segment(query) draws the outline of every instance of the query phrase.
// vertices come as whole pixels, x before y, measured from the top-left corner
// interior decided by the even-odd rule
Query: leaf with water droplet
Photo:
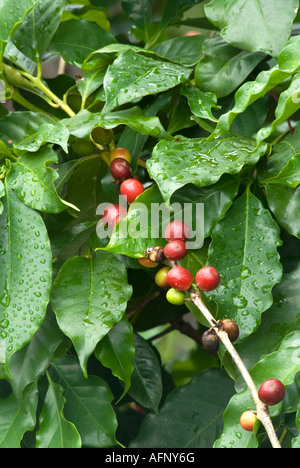
[[[94,259],[81,257],[75,257],[67,260],[61,269],[54,283],[52,291],[51,302],[57,318],[59,327],[72,341],[79,357],[81,367],[85,375],[87,374],[86,368],[88,359],[98,343],[123,316],[132,293],[132,288],[127,282],[126,270],[123,264],[112,254],[101,252]]]
[[[45,316],[52,282],[52,254],[47,232],[43,221],[40,215],[22,203],[12,190],[5,184],[5,195],[3,199],[4,211],[0,218],[0,249],[3,253],[0,257],[0,289],[1,293],[0,308],[0,321],[9,320],[9,326],[5,330],[6,334],[3,347],[5,351],[1,356],[5,371],[9,372],[9,360],[13,353],[20,349],[32,338],[32,334],[39,328]],[[36,319],[32,324],[31,315],[26,313],[31,309],[33,303],[39,309],[39,314],[33,314]],[[39,248],[35,250],[36,238],[32,234],[33,230],[38,230],[40,234],[38,244]],[[41,275],[45,278],[46,282],[40,282]]]

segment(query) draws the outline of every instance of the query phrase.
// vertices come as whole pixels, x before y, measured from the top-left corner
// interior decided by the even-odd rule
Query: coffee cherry
[[[249,410],[247,410],[241,415],[240,420],[240,424],[243,429],[247,431],[252,432],[254,428],[255,423],[258,419],[256,415],[253,411]]]
[[[211,329],[204,332],[202,336],[202,344],[203,348],[208,354],[212,354],[214,355],[218,353],[220,343],[217,335],[214,330]]]
[[[143,193],[145,190],[143,186],[138,180],[132,179],[128,179],[123,182],[122,183],[120,187],[120,192],[122,196],[126,199],[129,204],[133,203],[139,195]]]
[[[94,128],[91,134],[91,136],[94,142],[98,144],[107,146],[108,145],[112,142],[114,138],[114,134],[112,130],[110,129],[105,129],[101,127],[97,127],[95,128]]]
[[[184,292],[179,291],[173,288],[169,289],[166,295],[166,297],[167,301],[173,305],[175,305],[179,306],[184,304],[185,300],[185,296]]]
[[[120,219],[125,217],[127,213],[126,208],[120,205],[114,204],[110,204],[104,211],[101,217],[105,225],[109,227],[114,227],[119,223]]]
[[[239,335],[239,328],[237,324],[233,321],[229,319],[224,319],[219,322],[218,327],[225,331],[228,335],[229,338],[231,342],[235,342],[238,339]]]
[[[165,256],[167,258],[170,260],[177,261],[182,259],[186,256],[187,252],[186,243],[181,240],[175,240],[170,242],[169,242],[166,246],[164,250]]]
[[[115,149],[110,153],[110,160],[112,161],[117,158],[125,159],[128,163],[131,163],[131,155],[129,151],[126,148],[120,147]]]
[[[217,270],[214,268],[210,266],[206,266],[198,271],[195,278],[197,286],[202,290],[205,291],[211,291],[215,289],[220,283],[220,276]]]
[[[168,288],[169,284],[168,283],[167,277],[170,270],[170,268],[168,267],[163,267],[165,268],[161,268],[156,274],[155,277],[155,281],[158,286],[163,289],[164,289]]]
[[[119,158],[115,158],[111,163],[110,168],[111,174],[114,178],[115,179],[119,181],[123,181],[130,178],[132,174],[132,170],[130,165],[125,159]]]
[[[158,266],[158,263],[156,263],[152,261],[148,258],[139,258],[138,261],[141,266],[148,268],[154,268]]]
[[[189,226],[185,223],[179,220],[173,220],[167,227],[165,231],[165,239],[169,242],[175,240],[181,240],[185,243],[189,238],[191,234],[191,230]]]
[[[73,141],[71,145],[74,152],[79,155],[82,156],[86,156],[94,153],[95,148],[91,140],[83,138],[78,138]]]
[[[170,287],[175,289],[179,291],[184,291],[188,290],[191,286],[193,282],[193,277],[191,273],[186,269],[182,267],[178,266],[176,266],[171,269],[168,275],[168,282]]]
[[[285,387],[281,381],[277,379],[270,379],[263,382],[259,389],[258,394],[259,398],[262,402],[268,406],[273,406],[281,402],[285,395],[286,391]]]
[[[165,258],[164,253],[164,249],[159,246],[155,247],[150,247],[145,250],[145,255],[153,262],[157,263],[161,263]]]

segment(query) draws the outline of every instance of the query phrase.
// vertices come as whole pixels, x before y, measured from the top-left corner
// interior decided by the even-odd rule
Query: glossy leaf
[[[296,188],[300,183],[300,154],[297,154],[292,157],[284,167],[279,173],[279,174],[275,176],[268,179],[262,180],[261,183],[266,184],[276,184],[285,185],[292,188]]]
[[[14,147],[18,150],[33,152],[37,151],[46,143],[52,143],[61,146],[63,150],[67,153],[68,151],[68,147],[67,145],[69,137],[69,133],[65,126],[59,121],[56,125],[44,124],[39,127],[37,132],[31,135],[24,140],[14,145]]]
[[[214,117],[212,113],[212,109],[220,109],[220,106],[217,105],[217,100],[216,96],[212,93],[206,92],[206,93],[194,87],[184,86],[181,91],[181,94],[187,97],[189,105],[191,109],[192,113],[198,117],[210,120],[214,122],[218,120]]]
[[[153,0],[137,0],[133,2],[132,0],[122,0],[121,3],[124,10],[129,17],[133,24],[137,27],[144,30],[147,38],[147,30],[150,24],[152,16]]]
[[[2,0],[0,7],[0,41],[7,41],[10,37],[14,29],[18,27],[24,19],[26,15],[30,10],[39,0],[24,0],[21,5],[18,0]]]
[[[0,448],[7,448],[11,449],[20,448],[20,443],[25,433],[34,429],[36,422],[36,414],[38,399],[38,392],[36,383],[27,386],[24,397],[25,410],[19,403],[13,393],[7,399],[0,399]]]
[[[167,24],[173,20],[175,20],[179,19],[182,14],[187,10],[191,8],[195,5],[202,2],[204,0],[167,0],[163,14],[162,19],[162,26],[166,26]]]
[[[179,65],[166,62],[157,61],[149,57],[143,56],[129,49],[118,56],[112,65],[109,66],[104,80],[104,88],[106,97],[106,101],[103,112],[106,113],[126,103],[133,102],[138,102],[141,98],[150,94],[155,94],[172,88],[186,81],[190,74],[190,70]]]
[[[161,408],[158,415],[149,414],[143,421],[138,437],[130,444],[130,448],[190,448],[212,448],[215,438],[222,430],[223,421],[222,420],[224,410],[230,398],[234,392],[232,382],[227,375],[218,369],[211,369],[198,374],[187,384],[179,387],[169,394]]]
[[[299,352],[299,347],[300,331],[289,334],[285,339],[278,350],[263,357],[254,367],[251,372],[251,375],[257,387],[257,388],[266,380],[273,378],[277,378],[286,386],[292,384],[296,374],[300,371]],[[245,389],[233,397],[225,411],[224,416],[224,430],[221,438],[216,441],[215,448],[227,447],[236,448],[257,448],[258,442],[252,433],[247,432],[242,429],[239,423],[240,415],[247,409],[254,409],[254,403],[249,390]],[[282,403],[271,408],[271,417],[279,414]]]
[[[284,185],[270,184],[266,184],[265,188],[270,209],[274,214],[280,225],[286,229],[291,234],[299,238],[300,238],[300,187],[293,189]]]
[[[6,186],[6,196],[2,199],[4,206],[4,212],[0,218],[0,249],[2,254],[0,258],[0,288],[1,292],[0,301],[1,351],[1,361],[5,370],[9,373],[9,360],[13,353],[20,349],[31,340],[34,333],[41,325],[44,320],[49,299],[52,277],[52,256],[47,232],[43,221],[39,214],[35,212],[20,201],[11,189]]]
[[[127,283],[126,272],[123,264],[110,254],[103,253],[97,255],[94,259],[81,257],[74,257],[65,262],[56,279],[53,286],[51,300],[53,308],[57,317],[59,327],[72,341],[77,352],[82,370],[85,376],[87,375],[87,361],[98,343],[110,330],[116,324],[121,320],[132,292],[131,287]]]
[[[201,187],[210,185],[218,181],[222,175],[226,173],[235,174],[239,173],[246,164],[254,165],[265,152],[266,146],[255,147],[250,139],[229,135],[223,139],[219,139],[208,141],[204,139],[187,139],[183,138],[178,141],[161,141],[155,147],[151,158],[147,163],[147,167],[151,176],[157,183],[165,201],[169,203],[170,198],[175,191],[187,184],[191,183]]]
[[[124,317],[118,324],[113,327],[110,331],[100,342],[97,346],[95,351],[95,355],[100,362],[106,367],[110,368],[113,374],[114,375],[124,382],[125,386],[122,397],[126,394],[131,384],[131,376],[134,369],[133,362],[135,353],[133,329],[128,320]]]
[[[288,0],[284,4],[279,0],[274,0],[271,4],[264,0],[252,0],[245,2],[242,0],[234,0],[226,4],[221,0],[211,0],[205,7],[205,11],[208,18],[213,24],[218,26],[221,30],[221,34],[226,41],[231,44],[242,49],[250,51],[262,51],[274,56],[277,56],[286,44],[290,36],[293,22],[297,12],[298,6],[298,0]],[[255,27],[255,34],[253,34],[253,27]]]
[[[27,16],[25,20],[12,37],[12,42],[21,53],[36,63],[41,61],[54,34],[59,25],[60,19],[63,11],[66,4],[66,0],[38,0],[33,8]]]
[[[48,374],[47,374],[49,386],[44,401],[41,413],[39,419],[39,428],[36,437],[36,448],[81,448],[81,440],[77,430],[74,425],[65,419],[63,412],[65,402],[65,398],[63,396],[63,388],[53,382]]]
[[[66,209],[66,205],[57,194],[54,184],[54,182],[58,177],[57,171],[48,165],[58,162],[57,153],[48,147],[44,147],[38,153],[27,153],[15,163],[11,165],[11,169],[8,176],[8,184],[25,204],[36,210],[55,213],[60,212]]]
[[[51,364],[50,373],[53,380],[64,388],[64,395],[66,399],[64,409],[64,413],[69,420],[75,425],[82,439],[82,443],[85,447],[100,448],[110,447],[116,445],[115,433],[117,428],[117,422],[116,415],[111,405],[113,398],[111,391],[107,383],[99,377],[90,374],[87,379],[83,377],[79,364],[74,356],[70,356],[58,359]]]
[[[196,64],[200,59],[202,55],[202,47],[205,37],[201,35],[194,35],[196,36],[178,37],[161,42],[156,46],[152,50],[159,55],[167,58],[172,61],[184,66],[192,66]]]
[[[282,275],[282,269],[277,248],[281,243],[279,230],[268,211],[263,206],[259,200],[253,195],[248,187],[244,194],[236,201],[223,220],[218,223],[212,233],[212,242],[210,246],[207,264],[213,266],[221,273],[221,283],[217,289],[209,293],[209,297],[217,302],[219,307],[218,318],[229,317],[239,325],[241,340],[252,333],[259,326],[261,319],[261,314],[272,305],[273,300],[271,291],[275,284],[280,282]]]
[[[11,113],[4,117],[0,121],[0,138],[9,146],[20,143],[26,139],[34,134],[38,133],[40,127],[44,124],[53,124],[55,123],[53,119],[41,113],[37,113],[26,111],[21,112],[17,112]]]

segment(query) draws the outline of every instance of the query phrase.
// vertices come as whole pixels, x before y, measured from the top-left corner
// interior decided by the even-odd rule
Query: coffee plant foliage
[[[263,426],[256,424],[253,432],[245,432],[239,425],[240,414],[255,407],[251,395],[225,348],[221,344],[218,356],[207,355],[198,342],[208,324],[191,301],[177,307],[166,300],[166,291],[157,287],[154,278],[159,268],[147,269],[138,262],[148,247],[166,245],[161,217],[156,218],[158,237],[153,236],[152,205],[157,204],[183,211],[185,205],[204,204],[204,246],[190,250],[180,263],[194,275],[205,265],[213,265],[221,275],[220,287],[201,295],[217,321],[227,316],[239,325],[240,335],[235,345],[257,386],[267,379],[280,379],[288,391],[283,402],[269,409],[275,429],[285,448],[300,448],[300,407],[299,403],[300,341],[300,23],[298,0],[249,1],[153,0],[1,0],[0,11],[0,286],[0,448],[105,448],[109,447],[208,448],[270,448]],[[127,148],[131,154],[131,167],[146,189],[128,208],[128,212],[105,240],[98,237],[100,203],[119,203],[119,186],[111,179],[109,154],[114,146]],[[121,236],[122,229],[134,224],[139,227],[138,235]],[[104,140],[91,137],[93,130],[101,128]],[[50,79],[45,71],[50,63],[56,70]]]

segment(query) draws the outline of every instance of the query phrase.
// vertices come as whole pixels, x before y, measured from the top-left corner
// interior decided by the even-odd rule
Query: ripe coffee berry
[[[220,342],[218,337],[214,330],[208,330],[202,334],[202,345],[204,350],[209,354],[217,354],[219,347]]]
[[[184,304],[185,300],[185,296],[184,292],[179,291],[173,288],[172,288],[170,289],[169,289],[166,295],[167,301],[173,305],[175,305],[179,306]]]
[[[179,220],[173,220],[167,227],[165,231],[165,239],[169,242],[175,240],[181,240],[185,242],[189,239],[191,234],[191,230],[189,226],[185,223]]]
[[[139,195],[143,193],[145,190],[143,186],[139,181],[132,178],[124,181],[122,183],[120,187],[120,192],[122,196],[126,199],[129,204],[133,203]]]
[[[168,282],[170,287],[175,289],[179,291],[184,291],[188,290],[191,286],[193,282],[193,277],[191,273],[186,269],[182,267],[178,266],[172,268],[168,274]]]
[[[257,420],[258,419],[254,412],[250,410],[247,410],[241,415],[240,420],[240,424],[243,429],[247,431],[252,432],[254,428],[255,423]]]
[[[115,180],[122,181],[123,181],[130,178],[132,174],[132,170],[130,165],[125,159],[119,158],[115,158],[111,163],[110,168],[111,174]]]
[[[228,335],[229,338],[232,343],[236,341],[238,339],[239,335],[239,328],[237,324],[233,321],[229,319],[224,319],[219,322],[218,327],[225,331]]]
[[[155,281],[158,286],[163,289],[165,289],[169,286],[167,277],[170,270],[170,268],[168,267],[163,267],[165,268],[161,268],[156,274],[155,277]]]
[[[148,268],[154,268],[158,266],[158,263],[156,263],[152,261],[148,258],[139,258],[138,261],[141,266]]]
[[[128,163],[131,163],[131,155],[129,151],[125,148],[121,147],[119,147],[115,149],[110,153],[110,160],[112,161],[117,158],[125,159]]]
[[[101,216],[103,223],[107,226],[111,228],[116,226],[120,220],[120,219],[125,217],[127,213],[126,209],[123,206],[115,204],[111,204],[104,210],[102,216]]]
[[[186,256],[187,252],[186,243],[181,240],[176,240],[169,242],[166,246],[164,250],[165,257],[170,260],[177,261],[182,259]]]
[[[281,402],[284,397],[286,392],[285,388],[283,384],[280,380],[276,379],[270,379],[263,382],[259,389],[258,394],[259,398],[262,402],[268,406],[273,406]]]
[[[195,279],[197,285],[201,290],[206,291],[211,291],[218,287],[220,283],[220,276],[217,270],[214,268],[210,266],[206,266],[198,271],[198,272]]]

